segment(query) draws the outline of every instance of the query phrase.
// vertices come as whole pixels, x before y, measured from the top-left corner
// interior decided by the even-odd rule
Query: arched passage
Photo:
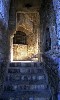
[[[9,44],[11,44],[11,61],[38,61],[38,57],[39,59],[38,55],[38,51],[39,53],[38,48],[39,48],[38,43],[38,37],[40,33],[38,32],[40,32],[38,19],[39,15],[38,12],[17,12],[16,17],[16,30],[14,34],[13,32],[13,37],[11,34],[11,38],[12,40],[10,41],[13,41]]]

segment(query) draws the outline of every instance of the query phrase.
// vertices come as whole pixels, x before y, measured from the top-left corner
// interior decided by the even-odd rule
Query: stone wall
[[[58,56],[59,54],[58,59],[58,71],[59,81],[59,85],[58,89],[59,87],[58,100],[60,100],[60,0],[53,0],[53,4],[55,12],[56,18],[56,24],[57,36],[58,43],[57,44]]]
[[[0,21],[2,21],[3,25],[5,25],[7,29],[8,25],[9,15],[9,6],[10,0],[5,1],[7,0],[0,0]]]
[[[59,82],[60,78],[59,79],[60,75],[60,66],[59,62],[60,56],[60,50],[58,49],[59,45],[58,47],[59,43],[59,33],[60,35],[59,30],[59,25],[60,27],[59,22],[60,21],[58,21],[60,17],[59,16],[59,8],[60,8],[59,4],[59,0],[58,1],[56,0],[51,1],[53,0],[51,0],[47,1],[47,0],[43,3],[45,4],[42,4],[41,9],[44,9],[39,12],[41,12],[40,15],[40,24],[41,22],[40,26],[41,32],[41,37],[40,35],[41,39],[40,37],[41,43],[41,52],[44,53],[44,51],[45,53],[46,54],[43,54],[42,61],[45,62],[45,68],[47,72],[49,80],[49,83],[51,87],[52,93],[53,96],[54,94],[53,99],[53,100],[58,99],[59,100],[60,98],[60,82],[59,84],[60,80]],[[47,52],[46,53],[45,50],[45,48],[46,44],[45,46],[46,40],[46,29],[48,26],[50,34],[51,42],[51,49]],[[57,95],[57,98],[54,96]],[[57,60],[57,65],[56,63]]]
[[[10,4],[9,17],[9,30],[10,36],[16,29],[16,8],[14,0],[11,0]]]
[[[33,60],[38,61],[38,38],[37,37],[38,33],[30,33],[32,34],[28,35],[27,39],[28,49],[28,55],[29,59],[35,61]]]
[[[13,61],[22,61],[20,60],[24,61],[22,60],[27,60],[28,57],[27,52],[27,45],[19,44],[14,44],[13,47]]]
[[[6,1],[2,0],[0,2],[1,2],[1,6],[0,7],[1,7],[0,12],[1,17],[0,18],[0,43],[1,47],[0,45],[1,49],[1,53],[0,51],[1,57],[0,58],[0,62],[5,62],[3,61],[8,59],[7,58],[8,49],[7,49],[9,44],[7,43],[9,43],[8,40],[8,27],[9,13],[9,0]]]
[[[58,92],[59,88],[58,83],[59,80],[58,75],[58,66],[57,57],[54,53],[53,55],[53,52],[46,52],[46,53],[42,55],[44,62],[46,73],[47,71],[49,86],[50,84],[50,88],[52,95],[52,100],[59,100],[58,97]]]
[[[56,16],[56,24],[57,28],[55,29],[57,29],[57,33],[58,45],[60,49],[60,0],[53,0],[53,4]]]
[[[53,5],[52,0],[48,0],[50,1],[45,0],[45,2],[41,5],[40,14],[40,26],[41,34],[40,38],[41,42],[41,52],[44,52],[45,51],[46,43],[46,29],[49,28],[49,30],[51,41],[51,49],[53,49],[57,44],[57,39],[56,28],[56,24],[55,13]]]
[[[7,45],[9,45],[8,34],[8,26],[9,12],[9,0],[5,1],[7,0],[0,0],[0,94],[2,91],[3,87],[3,83],[5,76],[4,78],[6,71],[8,60],[8,50],[9,46]]]

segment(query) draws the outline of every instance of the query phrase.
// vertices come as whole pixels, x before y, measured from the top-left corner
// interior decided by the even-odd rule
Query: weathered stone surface
[[[35,17],[33,18],[31,17],[34,17],[29,14],[29,19],[26,13],[25,15],[26,19],[25,20],[27,21],[23,22],[23,25],[21,24],[23,27],[22,29],[22,27],[18,27],[18,29],[23,31],[26,32],[27,35],[29,32],[34,33],[32,32],[33,30],[35,34],[31,34],[29,35],[27,40],[28,44],[28,56],[31,57],[34,55],[35,55],[34,57],[36,58],[36,53],[37,55],[38,53],[37,58],[39,58],[42,62],[43,60],[41,56],[41,54],[45,52],[45,50],[49,50],[51,49],[53,52],[48,51],[50,52],[49,53],[48,55],[47,53],[45,54],[49,56],[44,60],[47,60],[47,64],[48,76],[50,80],[51,85],[52,95],[54,95],[54,100],[56,99],[55,97],[55,93],[57,93],[57,88],[55,87],[58,87],[57,83],[57,79],[56,77],[57,73],[57,69],[55,61],[59,63],[58,66],[58,73],[59,71],[58,75],[60,78],[60,49],[59,50],[60,46],[60,0],[35,0],[35,2],[32,0],[28,1],[30,0],[24,0],[26,1],[22,0],[21,1],[19,0],[12,0],[10,1],[12,2],[8,2],[11,0],[4,0],[0,0],[0,62],[4,63],[3,64],[1,68],[1,64],[1,63],[0,64],[0,69],[1,69],[0,74],[1,77],[0,82],[0,90],[3,89],[2,86],[3,88],[2,84],[3,86],[3,80],[5,75],[6,67],[9,62],[8,63],[9,58],[11,62],[10,45],[11,47],[10,40],[10,36],[14,37],[11,35],[15,34],[16,30],[16,13],[17,11],[24,12],[36,12],[34,13],[38,12],[37,15],[38,16],[36,20],[35,21]],[[44,99],[46,98],[33,98],[38,100],[41,99],[46,100]],[[46,33],[47,31],[45,30],[49,29],[49,33],[48,31],[49,37],[48,36]],[[60,94],[60,81],[59,83],[59,92]],[[9,8],[9,3],[10,5],[10,11]],[[33,79],[36,77],[34,76],[32,78]],[[30,81],[31,77],[28,78]],[[49,49],[49,44],[50,42],[50,47]],[[54,84],[56,86],[53,86],[53,82]],[[9,27],[9,32],[8,29],[8,25]],[[13,88],[16,89],[16,86]],[[18,79],[17,77],[16,75],[16,79]],[[12,97],[9,99],[13,99]],[[28,98],[31,100],[32,96],[31,98]],[[20,21],[22,19],[21,17]],[[55,56],[59,55],[58,56],[58,57]],[[51,72],[52,74],[52,75],[50,74]],[[26,76],[25,79],[27,79]],[[34,88],[36,88],[35,85]],[[34,21],[34,26],[33,24]],[[23,81],[23,76],[22,79]],[[55,82],[56,79],[56,84]],[[30,4],[30,8],[29,6]],[[36,16],[35,14],[34,16]],[[8,20],[9,18],[9,22]],[[47,40],[48,42],[46,42]],[[25,28],[27,29],[24,29]],[[54,60],[51,60],[52,59]],[[32,71],[33,73],[33,70]],[[17,100],[17,97],[16,98]]]
[[[59,87],[58,86],[59,86],[59,77],[58,77],[58,62],[56,60],[57,59],[57,56],[55,56],[55,59],[54,59],[54,57],[52,57],[53,53],[51,54],[50,53],[47,53],[42,55],[45,64],[45,68],[48,76],[48,80],[50,85],[50,89],[51,89],[52,95],[53,96],[53,99],[56,99],[56,100],[58,99],[58,90],[59,90]],[[54,60],[55,60],[55,61]]]
[[[18,100],[21,99],[25,99],[23,100],[27,99],[25,100],[30,100],[31,96],[32,98],[32,100],[35,99],[40,100],[44,99],[42,100],[49,100],[51,98],[51,94],[48,86],[47,77],[45,73],[45,71],[43,71],[43,67],[42,63],[36,62],[37,63],[32,62],[30,63],[23,63],[25,64],[21,63],[17,64],[19,63],[10,63],[11,66],[8,67],[7,74],[5,78],[4,86],[4,90],[1,97],[2,98],[4,99],[5,98],[9,100],[12,98],[16,100],[17,96],[18,98]],[[12,93],[13,95],[10,94]],[[39,63],[39,67],[38,65]],[[7,95],[8,94],[10,95]]]
[[[60,1],[59,0],[55,0],[54,2],[54,6],[56,14],[56,20],[57,28],[57,32],[58,42],[58,46],[60,46],[60,38],[59,40],[60,36]]]

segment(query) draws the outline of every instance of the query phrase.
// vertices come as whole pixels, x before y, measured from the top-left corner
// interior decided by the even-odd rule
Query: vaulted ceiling
[[[24,9],[29,9],[30,10],[35,9],[35,10],[40,8],[41,4],[43,1],[44,0],[13,0],[11,1],[15,3],[16,10],[17,10],[21,9],[19,10]]]
[[[30,29],[34,30],[31,28],[33,26],[33,23],[35,25],[37,23],[37,19],[39,19],[37,18],[37,15],[40,16],[40,14],[39,15],[37,13],[40,13],[40,10],[42,10],[41,7],[43,3],[43,5],[46,4],[46,2],[49,3],[49,1],[51,1],[51,0],[49,0],[49,1],[48,0],[11,0],[11,4],[10,4],[10,19],[9,20],[10,22],[9,22],[9,28],[10,30],[14,30],[15,31],[16,28],[16,19],[17,19],[16,14],[18,11],[21,14],[21,13],[24,13],[24,16],[26,17],[25,20],[30,20],[28,21],[28,24],[26,24],[27,23],[27,21],[26,21],[26,23],[24,23],[22,22],[22,24],[21,25],[18,23],[19,25],[17,25],[18,28],[17,29],[19,29],[19,28],[23,30],[24,27],[24,30],[26,30],[26,28],[27,28],[27,30],[29,30],[29,32],[31,31]],[[25,18],[20,16],[20,20],[22,21]],[[23,26],[23,24],[25,25]],[[22,28],[20,28],[22,26]],[[29,27],[27,27],[28,25]],[[29,24],[29,23],[31,23]],[[48,2],[47,1],[48,1]]]

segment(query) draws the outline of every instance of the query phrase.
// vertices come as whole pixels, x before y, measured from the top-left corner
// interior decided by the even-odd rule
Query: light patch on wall
[[[13,47],[13,59],[14,61],[17,60],[15,61],[20,60],[26,60],[27,58],[27,45],[20,44],[18,45],[19,44],[14,44]]]

